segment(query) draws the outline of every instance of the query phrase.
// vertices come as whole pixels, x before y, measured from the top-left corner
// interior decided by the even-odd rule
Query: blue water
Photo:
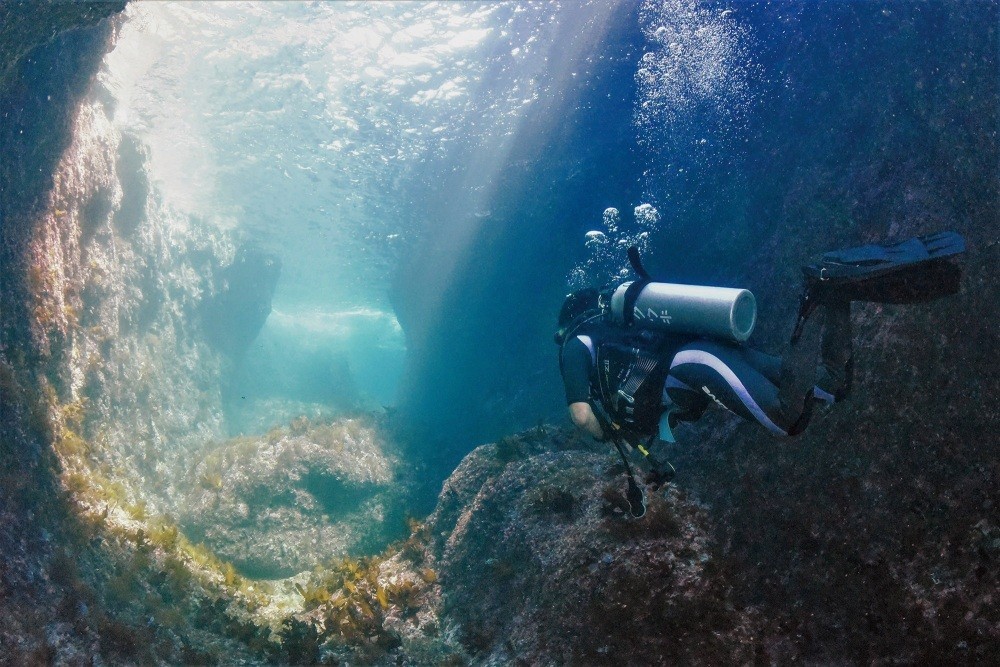
[[[355,406],[399,405],[444,475],[470,445],[562,414],[551,334],[553,315],[567,289],[620,276],[625,267],[621,246],[639,241],[656,270],[674,280],[746,285],[759,292],[763,342],[778,341],[793,302],[796,263],[830,237],[854,241],[889,236],[901,229],[897,203],[908,196],[907,178],[943,179],[941,164],[990,159],[974,146],[987,136],[995,147],[996,9],[994,3],[708,3],[664,0],[639,3],[152,3],[135,5],[102,75],[119,127],[149,147],[148,177],[184,225],[196,220],[276,253],[284,263],[270,318],[233,380],[237,393],[319,403],[338,401],[308,367],[346,365]],[[774,254],[775,242],[801,232],[801,252]],[[883,194],[871,192],[872,171],[882,173]]]
[[[427,290],[444,292],[449,262],[459,262],[471,235],[490,218],[490,177],[508,164],[508,153],[519,128],[543,109],[558,110],[565,80],[583,77],[611,10],[599,5],[581,9],[553,5],[280,3],[254,6],[226,3],[136,5],[101,78],[116,104],[116,122],[150,149],[148,170],[166,202],[184,218],[203,220],[282,257],[283,268],[270,319],[248,364],[296,364],[294,359],[272,361],[262,358],[280,348],[292,355],[347,352],[357,384],[370,403],[395,404],[407,343],[395,318],[390,288],[400,266],[435,235],[445,236]],[[462,185],[438,205],[427,201],[439,184],[461,172]],[[575,70],[552,74],[550,59]],[[474,162],[457,161],[456,153],[478,155]],[[592,18],[596,23],[578,35],[580,24]]]

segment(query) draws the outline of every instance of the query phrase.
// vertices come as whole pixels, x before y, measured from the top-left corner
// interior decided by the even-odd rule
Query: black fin
[[[949,260],[965,251],[965,242],[956,232],[941,232],[892,244],[874,244],[825,253],[819,262],[803,267],[809,291],[820,300],[827,298],[901,304],[927,301],[957,293],[960,287],[961,269]]]

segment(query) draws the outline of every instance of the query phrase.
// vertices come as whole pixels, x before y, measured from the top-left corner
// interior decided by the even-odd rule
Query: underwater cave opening
[[[549,131],[592,63],[576,62],[601,35],[611,10],[597,3],[579,14],[548,5],[278,3],[270,5],[207,3],[133,3],[77,120],[76,142],[60,166],[61,180],[40,246],[62,250],[39,258],[39,312],[47,313],[53,340],[66,338],[65,372],[53,385],[53,405],[66,430],[67,468],[87,513],[136,531],[134,523],[170,522],[247,576],[283,577],[344,555],[372,553],[405,533],[405,507],[433,505],[443,473],[427,465],[437,448],[436,434],[404,453],[390,424],[427,332],[448,315],[446,301],[482,228],[503,226],[492,187],[502,174],[527,172],[535,140]],[[433,258],[410,284],[399,284],[405,266],[433,246]],[[87,179],[77,179],[80,164],[89,165]],[[575,35],[568,55],[564,37]]]
[[[942,658],[942,663],[986,656],[990,563],[999,543],[989,472],[995,412],[984,409],[996,318],[962,316],[991,312],[996,219],[996,7],[842,6],[832,2],[774,21],[790,10],[757,3],[734,10],[684,2],[630,3],[633,42],[620,44],[619,75],[587,80],[606,50],[587,52],[580,25],[602,25],[608,3],[134,3],[89,97],[78,100],[54,169],[36,169],[67,61],[40,59],[28,148],[6,162],[37,171],[53,189],[18,243],[1,249],[0,428],[14,435],[4,588],[44,606],[47,652],[74,628],[85,651],[134,659],[146,645],[172,663],[313,661],[315,620],[362,612],[333,643],[347,638],[367,651],[376,635],[350,635],[370,621],[421,617],[445,595],[442,620],[415,627],[409,638],[454,638],[452,623],[470,628],[492,578],[552,581],[560,614],[590,573],[628,573],[625,589],[645,586],[620,556],[630,541],[640,564],[688,562],[733,593],[734,606],[709,606],[706,629],[729,628],[729,613],[750,603],[756,653],[774,661]],[[611,253],[631,232],[617,209],[633,208],[637,231],[675,278],[754,281],[768,304],[768,341],[795,309],[787,290],[803,251],[955,220],[974,248],[962,297],[950,305],[859,312],[859,383],[851,402],[798,441],[776,446],[716,415],[698,427],[699,441],[676,449],[683,502],[657,522],[606,524],[625,511],[618,486],[555,485],[577,443],[540,421],[566,414],[549,338],[564,278],[622,277]],[[591,119],[581,124],[558,77],[584,82]],[[50,531],[39,494],[66,502],[69,531]],[[406,513],[445,508],[413,533],[400,552],[385,549],[406,534]],[[538,435],[470,448],[539,420]],[[396,414],[438,417],[437,425],[395,430]],[[530,484],[465,483],[480,475],[533,476]],[[585,450],[576,469],[587,483],[604,484]],[[646,598],[654,612],[684,587]],[[524,645],[492,643],[502,663]],[[600,10],[596,21],[569,21],[585,5]],[[650,548],[635,541],[654,534],[677,544]],[[560,563],[566,539],[588,547]],[[607,551],[576,528],[600,529]],[[397,554],[419,567],[401,579]],[[37,533],[34,546],[19,538],[18,523]],[[540,617],[488,612],[499,621]]]

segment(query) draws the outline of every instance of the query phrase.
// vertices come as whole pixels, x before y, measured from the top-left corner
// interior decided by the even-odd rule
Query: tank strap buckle
[[[618,408],[624,410],[625,414],[630,415],[634,414],[634,404],[635,400],[633,396],[627,393],[623,390],[618,390],[616,397],[616,401]],[[624,400],[625,406],[621,405]]]

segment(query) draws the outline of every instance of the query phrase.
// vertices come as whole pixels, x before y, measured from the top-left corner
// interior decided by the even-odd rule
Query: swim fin
[[[816,262],[802,267],[806,287],[801,298],[798,319],[792,335],[793,344],[801,336],[805,322],[820,303],[834,301],[862,301],[893,304],[905,304],[929,301],[956,293],[960,290],[961,268],[950,260],[965,251],[965,241],[958,233],[947,231],[913,238],[893,244],[874,244],[827,252]]]
[[[899,304],[928,301],[957,293],[960,286],[961,268],[949,260],[965,251],[964,239],[956,232],[941,232],[891,244],[875,244],[828,252],[817,262],[803,267],[807,288],[819,300],[830,298],[841,300]]]

